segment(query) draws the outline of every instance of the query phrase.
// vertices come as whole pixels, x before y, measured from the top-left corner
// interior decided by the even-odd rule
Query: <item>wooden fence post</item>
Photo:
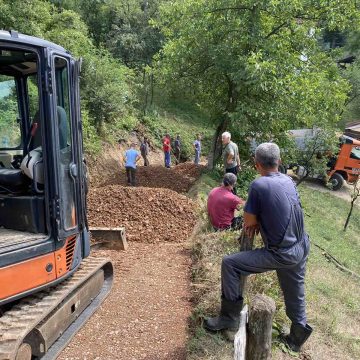
[[[228,339],[234,339],[234,360],[245,360],[246,344],[246,325],[248,317],[248,307],[246,304],[240,314],[240,324],[239,329],[235,335],[226,332]],[[253,245],[254,237],[248,237],[243,229],[238,240],[240,245],[240,251],[247,251],[252,249]],[[244,298],[245,297],[247,276],[240,275],[240,292]]]
[[[250,306],[246,350],[246,360],[267,360],[271,359],[272,328],[272,324],[273,318],[276,308],[274,300],[266,295],[256,294],[252,300]]]
[[[247,251],[252,250],[253,247],[254,237],[249,237],[246,235],[244,230],[243,229],[238,240],[240,245],[240,252],[243,251]],[[240,280],[240,292],[243,296],[243,298],[245,297],[246,287],[246,282],[247,276],[245,276],[241,275]]]
[[[240,320],[239,329],[235,335],[234,340],[234,360],[245,360],[246,352],[246,340],[247,338],[246,331],[248,319],[248,305],[245,305],[242,310],[240,314]]]

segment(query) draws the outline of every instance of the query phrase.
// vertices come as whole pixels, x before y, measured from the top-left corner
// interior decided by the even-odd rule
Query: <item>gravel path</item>
[[[176,243],[166,243],[150,244],[138,242],[131,242],[127,251],[118,252],[114,251],[97,251],[96,255],[106,256],[111,258],[115,267],[115,278],[113,288],[108,298],[62,353],[58,360],[92,359],[147,360],[181,360],[186,359],[186,347],[188,320],[191,311],[189,279],[190,263],[190,257],[182,244]]]
[[[331,190],[327,188],[326,187],[321,181],[311,179],[311,180],[304,181],[303,184],[310,188],[324,193],[328,193],[335,197],[340,198],[348,202],[352,201],[351,200],[351,195],[353,188],[353,186],[349,185],[346,183],[344,185],[340,190],[334,191]],[[358,198],[355,203],[356,205],[360,206],[360,198]]]
[[[125,226],[129,247],[127,251],[96,250],[93,255],[109,257],[114,265],[115,278],[111,293],[103,304],[60,355],[59,360],[102,359],[137,360],[185,360],[188,331],[188,322],[192,309],[191,305],[190,276],[191,259],[185,244],[191,234],[196,221],[195,204],[182,193],[186,192],[201,174],[204,168],[187,162],[169,170],[158,166],[140,167],[138,173],[138,182],[142,187],[131,188],[122,186],[126,177],[118,172],[102,176],[102,186],[95,188],[101,182],[95,179],[88,198],[88,212],[89,222],[95,226]]]

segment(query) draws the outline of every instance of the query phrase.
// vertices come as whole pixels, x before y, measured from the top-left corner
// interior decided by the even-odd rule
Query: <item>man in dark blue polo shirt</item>
[[[222,300],[220,317],[206,319],[204,326],[209,330],[216,331],[226,329],[237,329],[239,321],[239,314],[243,305],[243,298],[239,288],[240,275],[246,275],[274,270],[277,272],[279,282],[283,292],[287,315],[292,323],[290,333],[282,338],[291,350],[298,352],[313,330],[307,323],[305,308],[305,302],[304,283],[306,262],[309,250],[309,239],[304,227],[303,213],[296,187],[291,178],[278,172],[278,166],[280,162],[280,149],[275,143],[263,143],[257,147],[255,154],[256,167],[261,176],[251,183],[248,199],[244,209],[244,228],[249,236],[260,231],[264,244],[264,248],[234,254],[223,257],[222,268]]]

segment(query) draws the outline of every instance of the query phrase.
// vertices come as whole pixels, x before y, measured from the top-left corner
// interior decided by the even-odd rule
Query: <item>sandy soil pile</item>
[[[168,189],[160,189],[135,187],[125,187],[117,185],[110,185],[100,188],[92,189],[88,198],[88,215],[90,226],[113,227],[118,227],[125,226],[127,237],[130,240],[152,243],[168,241],[171,242],[181,242],[188,238],[191,233],[196,221],[196,217],[193,202],[185,196]]]

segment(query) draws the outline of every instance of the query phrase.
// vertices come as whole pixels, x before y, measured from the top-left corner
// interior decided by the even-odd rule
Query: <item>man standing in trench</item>
[[[136,186],[136,170],[137,164],[140,159],[140,154],[136,149],[136,145],[135,143],[131,143],[130,149],[127,150],[124,155],[126,172],[127,178],[127,182],[129,186]]]
[[[248,199],[244,209],[244,227],[248,236],[252,236],[260,230],[265,247],[258,249],[236,253],[223,258],[221,279],[222,283],[222,292],[221,311],[218,317],[206,319],[204,325],[206,329],[213,331],[238,328],[240,312],[243,306],[243,298],[240,292],[240,276],[244,276],[273,270],[277,272],[279,282],[283,292],[287,315],[292,322],[290,334],[286,335],[282,339],[291,350],[298,352],[312,332],[312,328],[307,324],[305,309],[305,299],[304,284],[306,263],[309,250],[309,239],[304,227],[304,219],[299,197],[295,186],[291,178],[279,172],[280,154],[279,147],[273,143],[263,143],[256,148],[255,155],[256,167],[261,176],[251,183]]]

